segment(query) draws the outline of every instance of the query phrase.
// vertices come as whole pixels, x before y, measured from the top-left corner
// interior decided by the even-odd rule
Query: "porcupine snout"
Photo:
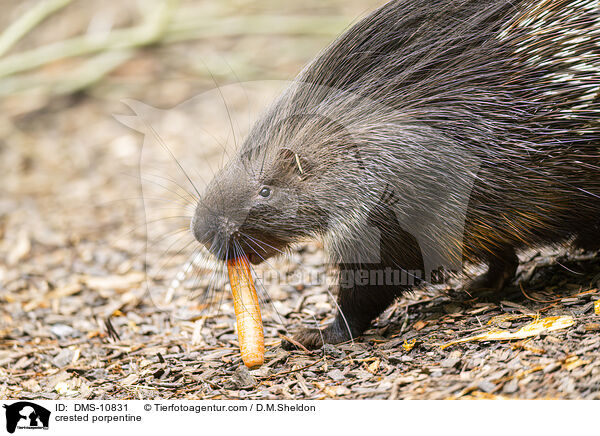
[[[220,259],[227,259],[233,257],[234,243],[238,233],[240,225],[231,218],[213,212],[201,204],[199,204],[191,221],[191,230],[196,240],[202,244],[215,256]]]

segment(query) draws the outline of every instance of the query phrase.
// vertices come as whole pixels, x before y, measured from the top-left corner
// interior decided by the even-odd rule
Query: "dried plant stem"
[[[326,36],[337,35],[348,25],[349,19],[344,17],[324,16],[285,16],[263,15],[246,15],[246,16],[194,19],[190,17],[174,21],[165,34],[164,42],[175,42],[193,39],[247,35],[321,35]]]
[[[18,19],[8,26],[0,36],[0,57],[6,53],[21,39],[41,22],[54,13],[63,8],[74,0],[46,0],[39,3],[34,7],[26,12]]]
[[[256,34],[271,35],[276,34],[287,35],[310,34],[335,35],[347,25],[347,20],[337,17],[299,17],[277,16],[248,16],[236,18],[205,18],[201,20],[186,19],[181,21],[170,21],[167,13],[156,11],[146,23],[132,28],[115,30],[102,40],[81,36],[40,47],[26,52],[15,54],[0,60],[0,78],[41,67],[57,60],[117,49],[119,50],[144,46],[157,42],[171,43],[194,39],[214,37],[224,37],[245,34]],[[164,5],[174,0],[168,0]]]

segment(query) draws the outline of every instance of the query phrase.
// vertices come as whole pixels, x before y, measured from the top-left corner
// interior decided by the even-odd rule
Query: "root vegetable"
[[[228,273],[233,296],[239,341],[242,359],[245,365],[250,368],[261,366],[264,362],[264,341],[263,328],[258,299],[252,278],[247,257],[240,257],[227,261]]]

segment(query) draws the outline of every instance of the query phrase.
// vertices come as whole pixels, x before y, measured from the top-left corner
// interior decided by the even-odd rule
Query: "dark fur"
[[[222,259],[246,253],[256,263],[278,252],[292,242],[308,237],[324,237],[332,261],[338,264],[341,272],[387,268],[422,270],[428,258],[452,265],[463,260],[489,263],[488,274],[475,281],[472,287],[500,289],[512,278],[518,264],[517,249],[573,239],[583,248],[600,248],[600,14],[600,0],[590,0],[571,9],[574,0],[403,0],[390,2],[352,27],[309,65],[256,124],[235,158],[213,179],[197,208],[192,227],[196,238]],[[342,314],[324,331],[303,330],[295,338],[308,347],[317,347],[324,341],[336,343],[358,335],[407,287],[372,284],[340,288],[338,301]],[[257,195],[264,185],[272,190],[269,199]]]

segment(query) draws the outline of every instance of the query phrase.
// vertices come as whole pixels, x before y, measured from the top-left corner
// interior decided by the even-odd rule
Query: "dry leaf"
[[[419,330],[423,329],[427,324],[425,321],[419,320],[421,321],[417,321],[413,326],[414,329],[418,331]]]
[[[314,384],[320,389],[327,395],[332,398],[334,398],[351,393],[349,389],[344,386],[340,385],[326,385],[323,383],[318,382]]]
[[[590,363],[590,361],[588,360],[581,360],[579,357],[575,356],[571,356],[566,359],[563,364],[564,368],[568,370],[571,370],[583,365]]]
[[[503,329],[494,329],[486,333],[465,338],[450,342],[441,346],[443,349],[451,345],[464,342],[475,341],[511,340],[516,339],[523,339],[529,337],[535,336],[544,331],[553,331],[566,328],[573,325],[575,320],[570,316],[554,316],[541,319],[537,319],[515,332],[511,332]]]
[[[378,370],[380,365],[380,361],[381,360],[377,359],[368,365],[367,369],[369,373],[375,374]]]
[[[600,300],[596,300],[594,303],[594,311],[596,315],[600,315]]]
[[[412,350],[416,343],[416,339],[413,339],[408,342],[405,340],[402,346],[404,350],[408,352],[408,351]]]
[[[58,382],[55,387],[55,391],[61,395],[65,395],[68,396],[77,394],[77,391],[71,389],[68,383],[64,382]]]

